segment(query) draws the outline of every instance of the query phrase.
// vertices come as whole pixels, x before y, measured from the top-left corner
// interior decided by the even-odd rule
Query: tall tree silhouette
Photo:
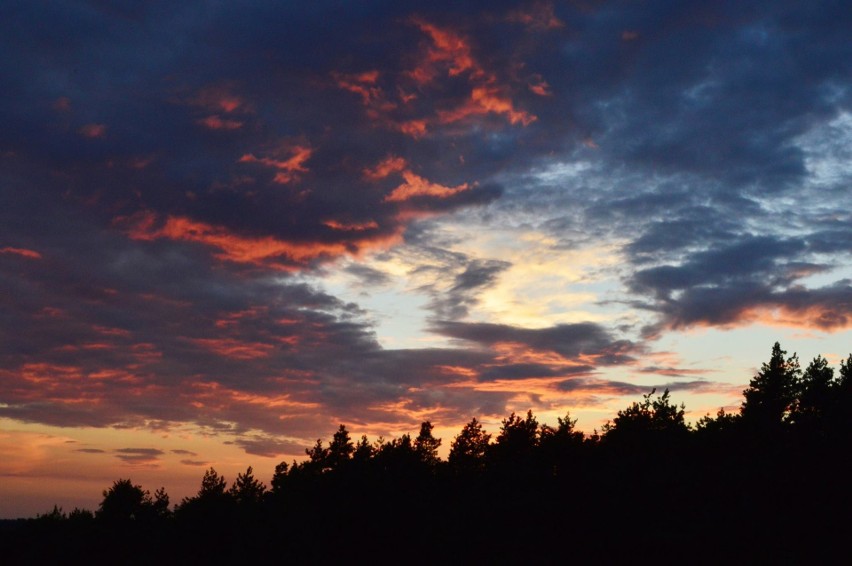
[[[354,446],[350,438],[349,432],[346,429],[345,425],[340,424],[338,429],[334,434],[325,455],[327,466],[332,469],[338,469],[351,459],[354,450]]]
[[[144,490],[138,485],[133,485],[130,479],[120,479],[115,481],[109,489],[103,491],[103,499],[96,514],[98,518],[111,522],[121,522],[137,519],[144,519],[152,516],[154,503],[148,491]]]
[[[526,414],[526,418],[522,418],[513,412],[508,418],[503,420],[498,434],[495,443],[490,446],[488,458],[489,464],[493,464],[498,470],[516,472],[530,469],[532,465],[534,452],[538,445],[538,422],[530,409]]]
[[[253,474],[253,469],[250,465],[244,473],[239,473],[236,478],[229,491],[230,496],[234,499],[237,504],[244,505],[255,505],[260,503],[266,491],[266,486],[260,481],[255,478]]]
[[[433,426],[429,420],[421,423],[420,431],[414,442],[414,449],[417,454],[420,461],[429,466],[434,466],[439,462],[438,454],[438,450],[443,440],[434,437],[432,433]]]
[[[483,430],[480,422],[474,417],[452,441],[448,461],[451,468],[456,471],[465,473],[474,472],[481,472],[485,467],[485,459],[489,446],[491,435]]]
[[[539,433],[539,452],[542,463],[555,475],[559,474],[572,464],[576,464],[575,460],[584,440],[584,433],[575,430],[576,419],[570,419],[570,413],[566,413],[565,417],[558,417],[556,428],[546,425],[541,425]]]
[[[834,370],[828,364],[827,360],[821,356],[817,356],[808,366],[801,376],[799,395],[792,414],[792,419],[798,427],[803,428],[804,434],[815,434],[822,435],[826,433],[827,421],[832,412],[835,401],[835,388],[837,384],[834,378]]]
[[[791,413],[794,409],[800,385],[801,370],[796,353],[785,359],[786,351],[782,350],[780,345],[777,341],[772,348],[771,358],[768,363],[763,363],[760,371],[751,379],[748,389],[743,391],[744,399],[741,409],[743,420],[750,428],[769,434],[789,422]]]

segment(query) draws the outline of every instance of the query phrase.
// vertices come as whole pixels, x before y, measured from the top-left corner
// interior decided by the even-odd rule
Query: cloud
[[[156,465],[160,460],[159,456],[164,455],[164,452],[158,449],[148,448],[121,448],[114,451],[117,458],[128,464],[135,465],[143,465],[147,466]]]
[[[8,247],[0,248],[0,254],[8,254],[17,255],[24,258],[31,259],[42,259],[42,255],[38,252],[33,250],[21,248]]]
[[[84,137],[89,138],[100,138],[105,136],[107,129],[106,125],[102,124],[95,123],[91,123],[83,126],[79,129],[79,133]]]
[[[275,152],[273,157],[264,157],[258,158],[253,153],[248,153],[240,157],[239,163],[257,163],[277,170],[272,180],[276,183],[285,184],[298,181],[301,175],[309,171],[305,164],[311,157],[313,151],[310,147],[301,145],[294,145]]]
[[[192,451],[184,449],[172,449],[170,452],[174,454],[180,455],[191,456],[197,456],[198,454]]]
[[[201,125],[212,130],[235,130],[240,128],[244,125],[241,121],[229,119],[224,119],[217,115],[212,115],[196,121]]]
[[[523,404],[535,408],[648,392],[624,374],[659,375],[690,391],[706,391],[700,368],[678,360],[644,359],[672,330],[762,324],[840,332],[850,327],[848,164],[852,142],[849,17],[842,3],[727,3],[642,6],[539,2],[409,5],[315,4],[187,2],[176,6],[15,5],[12,25],[1,38],[0,136],[0,415],[23,422],[60,426],[164,428],[192,426],[258,455],[299,454],[296,445],[346,420],[378,433],[432,417],[454,422],[470,415],[498,415]],[[389,348],[380,321],[402,324],[400,310],[416,321],[404,348]],[[503,309],[486,309],[485,298],[511,276],[516,287]],[[505,312],[545,296],[556,299],[511,325]],[[127,448],[113,454],[130,463],[157,463],[164,455]],[[516,240],[540,252],[508,257]],[[193,454],[173,452],[188,465],[207,465]],[[583,252],[597,261],[578,269]],[[354,278],[354,294],[341,288]]]
[[[600,325],[593,323],[564,324],[540,329],[519,328],[507,325],[486,323],[438,322],[433,325],[435,331],[450,337],[492,346],[504,344],[517,344],[538,352],[552,352],[567,360],[594,360],[595,364],[605,365],[626,363],[632,360],[633,345],[628,341],[615,339]]]
[[[219,250],[215,257],[226,261],[262,265],[283,270],[294,269],[318,259],[334,257],[348,253],[357,253],[359,244],[368,247],[372,245],[386,245],[398,238],[397,236],[379,237],[375,243],[371,242],[369,237],[365,236],[356,244],[357,240],[348,244],[341,241],[290,242],[267,236],[244,236],[230,231],[225,227],[206,224],[186,217],[168,216],[160,227],[156,227],[159,219],[152,213],[142,211],[129,217],[116,217],[114,223],[125,228],[129,237],[136,240],[149,241],[165,238],[172,240],[194,242]],[[365,230],[346,230],[345,232],[361,233]]]
[[[404,183],[395,188],[384,200],[387,202],[401,202],[418,197],[431,197],[444,199],[455,195],[463,191],[468,190],[469,185],[464,183],[455,187],[449,187],[431,182],[409,171],[404,171],[402,175],[404,179]]]

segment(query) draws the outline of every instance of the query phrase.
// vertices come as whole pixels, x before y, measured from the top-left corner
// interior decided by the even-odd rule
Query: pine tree
[[[420,460],[424,463],[430,466],[436,465],[439,460],[437,452],[443,440],[434,437],[432,434],[433,426],[429,421],[421,422],[421,428],[419,434],[414,442],[414,448]]]
[[[791,413],[794,409],[799,391],[801,370],[796,353],[785,359],[786,353],[777,341],[773,347],[770,361],[763,364],[761,369],[750,382],[749,388],[743,391],[745,399],[741,408],[742,419],[747,425],[764,432],[772,431],[789,422]]]

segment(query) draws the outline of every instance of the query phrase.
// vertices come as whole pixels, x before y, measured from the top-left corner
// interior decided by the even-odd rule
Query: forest
[[[852,353],[836,371],[820,355],[803,369],[796,355],[789,356],[776,342],[769,359],[751,379],[738,412],[719,411],[690,425],[684,420],[685,406],[673,404],[668,391],[649,391],[592,434],[580,433],[568,412],[554,426],[539,423],[533,412],[509,415],[493,436],[474,417],[452,440],[446,461],[437,455],[443,440],[432,436],[433,424],[423,421],[418,434],[386,440],[353,439],[342,423],[327,442],[318,439],[301,462],[280,462],[268,486],[257,479],[251,466],[229,483],[211,467],[205,472],[197,494],[172,504],[164,488],[151,492],[127,479],[119,479],[105,489],[98,509],[64,511],[58,507],[35,518],[2,522],[0,552],[14,563],[86,562],[124,564],[229,562],[322,563],[334,561],[385,563],[542,563],[635,561],[665,563],[837,563],[846,554],[845,537],[852,526]]]

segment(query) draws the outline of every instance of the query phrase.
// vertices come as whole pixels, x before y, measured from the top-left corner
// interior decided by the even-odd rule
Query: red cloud
[[[200,91],[198,95],[191,103],[197,106],[204,107],[214,112],[219,112],[232,113],[239,109],[243,111],[248,111],[247,105],[242,98],[232,93],[229,87],[209,87]]]
[[[439,119],[441,123],[452,123],[474,115],[481,115],[491,113],[505,115],[511,124],[521,123],[525,126],[535,121],[537,117],[526,112],[515,109],[511,100],[501,94],[499,88],[490,86],[474,87],[471,93],[469,101],[464,105],[449,111],[439,111]]]
[[[358,232],[377,229],[378,225],[375,221],[371,220],[367,222],[359,223],[347,223],[334,220],[328,220],[323,222],[324,225],[334,230],[352,232]]]
[[[71,102],[70,98],[64,96],[56,99],[53,105],[53,109],[57,111],[64,112],[71,110]]]
[[[548,83],[539,75],[534,75],[528,85],[529,90],[535,94],[542,96],[550,96],[553,94]]]
[[[377,84],[379,73],[377,70],[374,70],[356,74],[332,73],[338,87],[349,91],[359,95],[362,99],[363,105],[381,108],[387,110],[394,108],[395,104],[387,101],[384,92]]]
[[[395,87],[396,97],[393,101],[379,83],[380,75],[378,71],[372,70],[357,74],[331,73],[339,88],[358,94],[367,110],[367,116],[383,127],[403,133],[416,139],[424,137],[434,125],[445,125],[472,117],[494,114],[505,117],[513,125],[520,124],[525,126],[536,120],[536,116],[516,108],[509,94],[510,87],[499,82],[497,74],[487,71],[474,57],[472,47],[468,39],[453,31],[416,18],[412,23],[430,39],[429,43],[420,55],[414,67],[402,72]],[[437,110],[426,105],[409,105],[419,97],[412,92],[435,88],[446,91],[438,82],[444,80],[467,81],[470,93],[460,100],[439,100],[443,109]],[[542,96],[550,95],[549,85],[537,74],[535,80],[525,85],[518,85]],[[422,115],[411,116],[418,109]],[[457,91],[455,84],[450,91]]]
[[[227,228],[213,225],[178,216],[168,216],[160,228],[156,215],[146,210],[129,217],[117,217],[113,224],[124,228],[130,238],[142,241],[151,241],[163,238],[178,241],[196,242],[219,250],[215,257],[222,260],[256,265],[285,270],[293,270],[314,260],[349,254],[359,254],[363,249],[393,244],[401,239],[401,228],[392,234],[351,241],[327,242],[293,242],[281,240],[271,236],[244,236],[231,232]]]
[[[511,12],[507,18],[508,21],[522,24],[531,30],[539,31],[562,28],[566,25],[555,14],[552,3],[538,2],[527,10],[518,10]]]
[[[241,128],[243,126],[243,122],[229,119],[223,119],[217,115],[213,115],[196,121],[197,123],[213,130],[233,130]]]
[[[258,163],[278,170],[274,178],[274,182],[278,183],[285,184],[298,180],[301,173],[305,173],[310,170],[303,164],[310,159],[313,151],[310,147],[301,145],[297,145],[280,150],[275,157],[263,157],[259,158],[252,154],[245,154],[237,162],[244,163]],[[281,154],[290,154],[286,157],[280,157]]]
[[[248,360],[267,357],[271,355],[275,349],[274,345],[261,342],[248,342],[227,338],[217,338],[213,339],[191,339],[191,342],[215,354],[232,359],[243,360]]]
[[[0,248],[0,254],[12,254],[31,259],[42,259],[42,255],[36,251],[22,248],[8,247]]]
[[[415,197],[426,196],[441,198],[446,198],[469,189],[469,185],[465,183],[455,187],[447,187],[439,184],[433,183],[421,177],[410,171],[407,170],[402,173],[405,182],[397,187],[393,192],[384,199],[387,202],[400,202],[408,200]]]
[[[420,30],[429,35],[435,47],[428,50],[425,59],[426,64],[410,72],[409,76],[421,85],[432,81],[438,74],[437,65],[447,65],[449,76],[456,76],[469,71],[474,76],[482,76],[484,72],[475,61],[472,56],[470,47],[467,41],[460,36],[448,30],[442,29],[426,22],[415,20],[414,23]]]
[[[363,175],[365,179],[373,181],[385,178],[394,173],[401,172],[408,167],[405,159],[397,156],[390,155],[373,168],[364,168]]]
[[[83,136],[89,138],[98,138],[103,137],[106,133],[107,127],[103,124],[92,123],[84,125],[77,131]]]

